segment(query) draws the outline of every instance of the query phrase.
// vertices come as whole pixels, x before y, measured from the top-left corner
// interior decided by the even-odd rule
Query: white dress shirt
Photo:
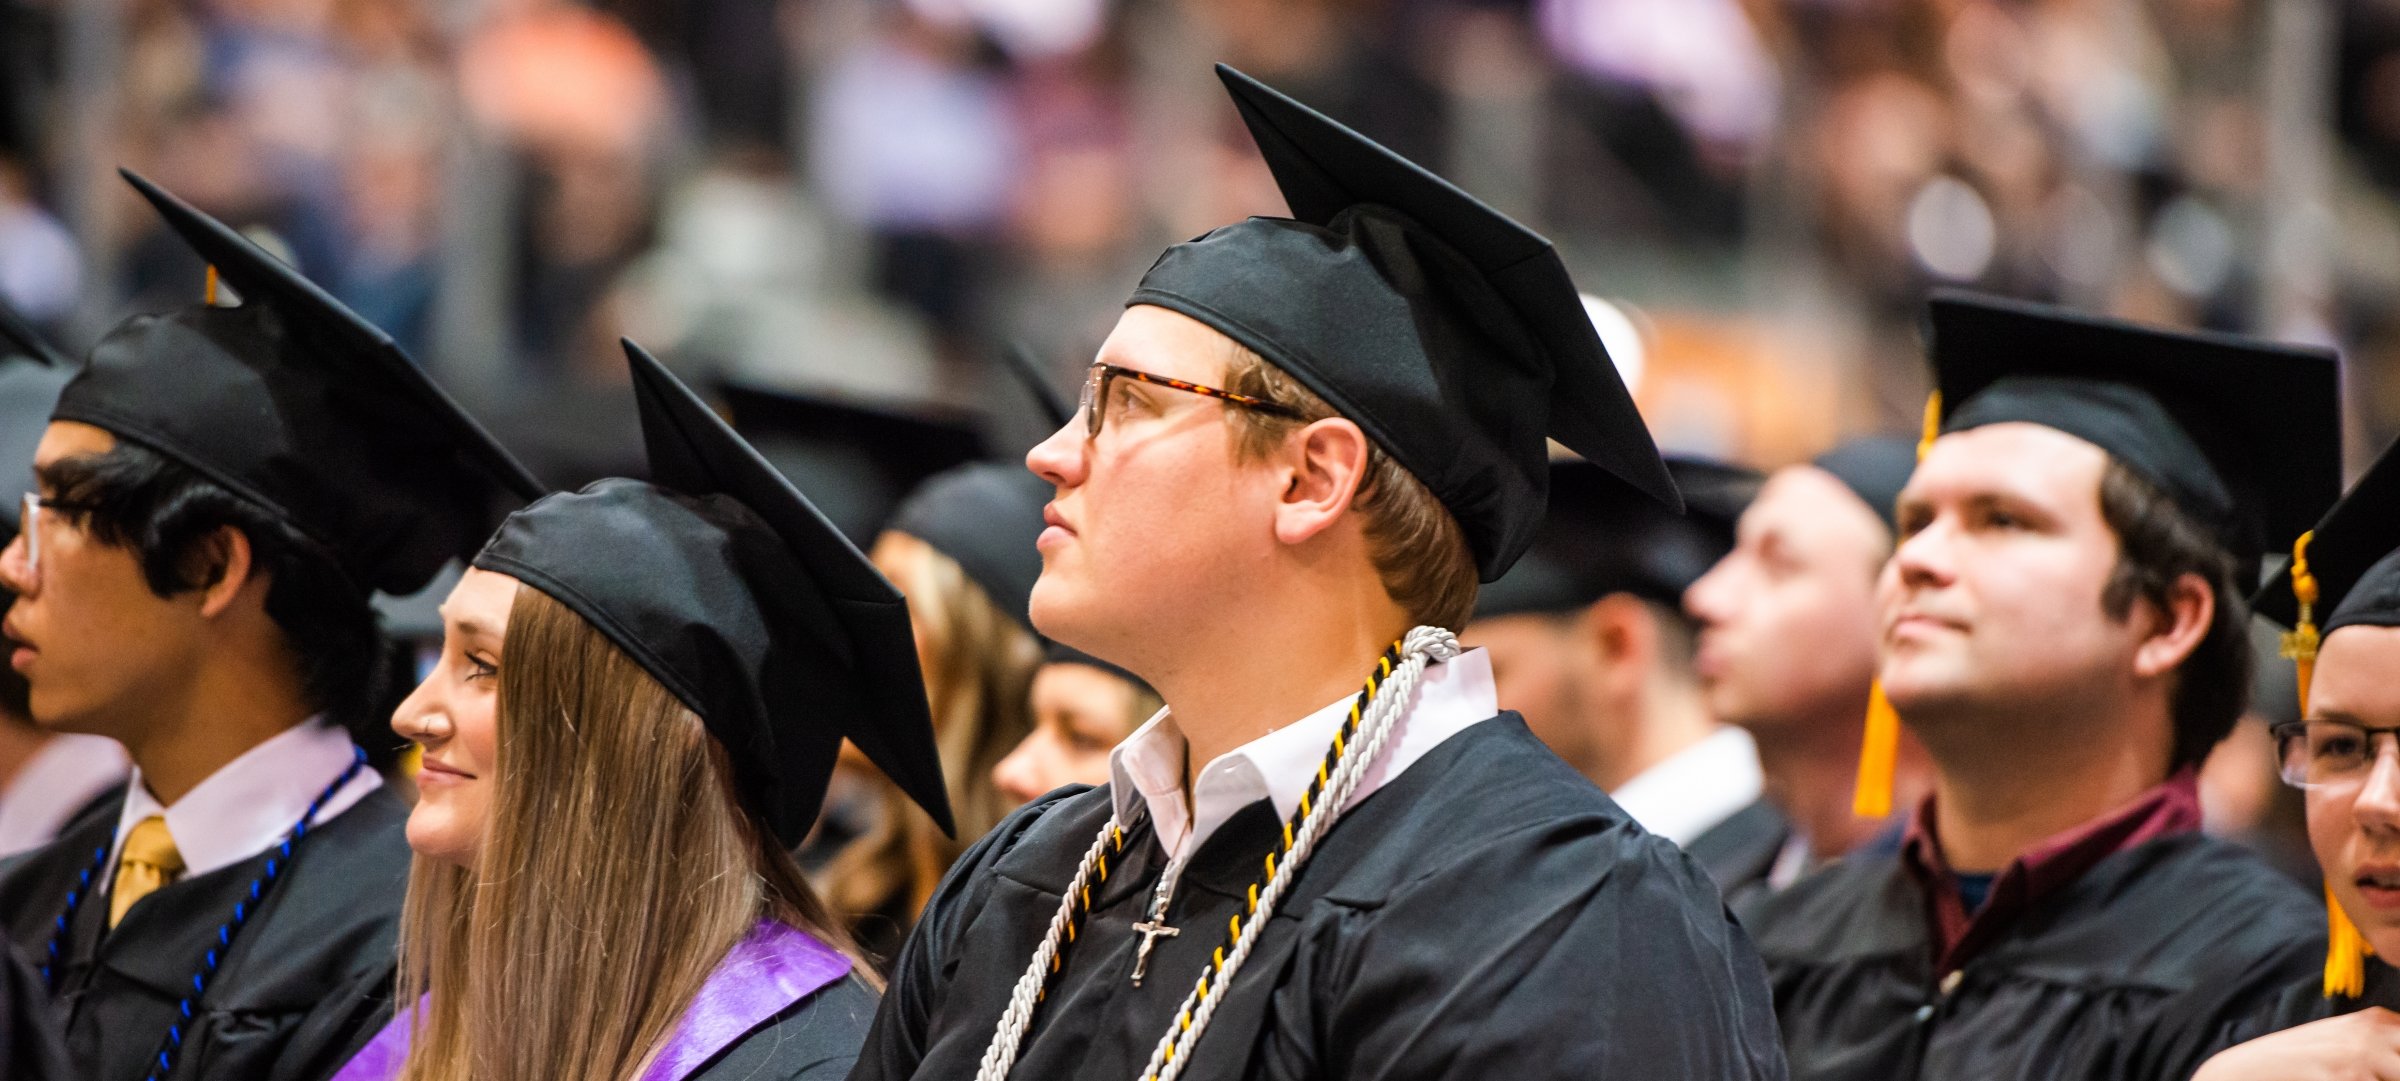
[[[283,839],[318,795],[350,766],[355,751],[349,733],[312,718],[259,744],[211,774],[171,806],[162,806],[146,786],[137,767],[132,775],[112,845],[121,846],[133,827],[148,816],[162,815],[184,865],[183,878],[195,877],[247,860]],[[313,825],[321,827],[383,784],[376,770],[364,767],[324,804]]]
[[[0,789],[0,858],[47,844],[65,826],[70,815],[83,809],[104,791],[127,777],[127,759],[121,746],[108,738],[79,734],[58,734],[49,739],[29,758],[5,789]]]
[[[1188,807],[1183,790],[1187,742],[1168,710],[1162,710],[1111,752],[1112,800],[1118,822],[1132,822],[1137,800],[1147,804],[1159,841],[1177,868],[1237,811],[1262,798],[1272,800],[1278,814],[1288,819],[1313,780],[1356,695],[1348,695],[1311,714],[1221,755],[1196,774]],[[1474,648],[1447,662],[1428,665],[1417,686],[1415,705],[1401,713],[1378,761],[1362,776],[1348,803],[1352,806],[1396,777],[1448,738],[1499,713],[1489,659],[1483,650]]]
[[[1683,847],[1759,799],[1763,792],[1763,776],[1752,737],[1742,729],[1728,725],[1703,740],[1654,765],[1610,792],[1610,796],[1647,831],[1665,838]]]

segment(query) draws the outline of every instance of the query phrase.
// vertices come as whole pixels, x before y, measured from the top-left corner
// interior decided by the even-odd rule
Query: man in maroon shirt
[[[1897,502],[1898,547],[1879,580],[1881,679],[1890,701],[1933,760],[1935,793],[1916,809],[1900,855],[1853,859],[1769,901],[1756,919],[1794,1079],[2005,1078],[2187,1078],[2219,1026],[2316,964],[2317,908],[2309,896],[2236,848],[2201,835],[2194,771],[2242,712],[2249,671],[2244,588],[2255,579],[2265,537],[2295,535],[2331,502],[2338,486],[2336,390],[2331,356],[2215,336],[2175,334],[1985,298],[1948,294],[1931,305],[1939,432]]]

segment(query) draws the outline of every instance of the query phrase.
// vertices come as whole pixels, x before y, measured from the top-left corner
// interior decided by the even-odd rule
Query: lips
[[[2364,864],[2357,870],[2354,880],[2362,897],[2370,907],[2382,911],[2400,911],[2400,864]]]
[[[437,784],[456,783],[476,779],[475,775],[445,764],[435,759],[429,757],[422,760],[418,777],[419,784],[432,783]]]

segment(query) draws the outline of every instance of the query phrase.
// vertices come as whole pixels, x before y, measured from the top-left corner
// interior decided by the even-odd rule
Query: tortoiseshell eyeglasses
[[[1299,411],[1277,402],[1106,363],[1094,363],[1089,369],[1082,389],[1079,410],[1084,419],[1088,438],[1097,439],[1103,427],[1111,380],[1120,377],[1212,398],[1234,406],[1295,420],[1305,419]]]

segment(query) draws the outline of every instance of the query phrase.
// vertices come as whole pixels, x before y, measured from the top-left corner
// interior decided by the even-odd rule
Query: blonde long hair
[[[969,578],[958,563],[915,536],[887,530],[872,548],[871,559],[908,599],[938,747],[957,832],[955,838],[944,837],[929,817],[886,779],[877,778],[878,821],[870,831],[847,845],[824,873],[836,909],[855,920],[900,904],[911,921],[922,910],[941,877],[967,846],[995,826],[1014,806],[992,781],[992,768],[1031,731],[1030,684],[1042,657],[1038,640]]]
[[[855,955],[787,853],[737,803],[729,757],[695,714],[587,622],[536,588],[520,587],[511,610],[498,692],[497,751],[491,816],[471,870],[418,855],[413,862],[403,913],[397,1003],[428,1002],[413,1020],[412,1045],[400,1081],[550,1081],[565,1074],[592,1079],[636,1079],[668,1038],[710,972],[762,917],[774,916]]]

